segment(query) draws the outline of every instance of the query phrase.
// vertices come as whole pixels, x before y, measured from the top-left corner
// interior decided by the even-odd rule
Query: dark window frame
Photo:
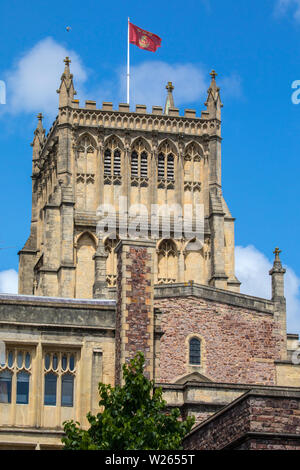
[[[200,365],[201,363],[201,341],[198,337],[194,337],[189,340],[189,364],[192,365]]]

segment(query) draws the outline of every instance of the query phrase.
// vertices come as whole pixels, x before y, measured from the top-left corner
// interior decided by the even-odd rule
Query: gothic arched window
[[[169,181],[173,181],[175,176],[175,160],[173,151],[170,146],[168,142],[166,142],[159,148],[158,161],[158,171],[157,175],[159,180],[161,179],[165,179]]]
[[[95,191],[94,187],[96,171],[96,145],[91,135],[83,135],[78,142],[76,156],[76,208],[80,210],[95,210],[96,206]]]
[[[172,239],[162,240],[159,246],[158,253],[158,283],[160,284],[169,283],[167,284],[176,282],[177,277],[178,263],[177,250],[175,242]]]
[[[117,176],[121,175],[121,152],[120,145],[119,141],[115,138],[111,138],[107,143],[104,152],[104,176]]]
[[[200,354],[201,348],[201,343],[199,339],[194,337],[189,342],[189,363],[193,365],[200,365],[201,359],[201,352]]]
[[[45,368],[44,385],[44,405],[51,406],[59,405],[57,401],[58,397],[58,390],[60,390],[60,404],[63,407],[74,407],[74,388],[76,373],[76,352],[56,351],[58,352],[46,352],[44,359]]]
[[[148,152],[146,151],[145,144],[142,139],[138,139],[133,145],[133,149],[131,153],[131,177],[136,178],[148,178]]]
[[[185,152],[184,159],[184,179],[185,183],[189,183],[193,187],[198,186],[194,189],[200,189],[198,188],[201,178],[201,161],[203,154],[202,150],[197,143],[192,143],[188,145],[188,146]]]

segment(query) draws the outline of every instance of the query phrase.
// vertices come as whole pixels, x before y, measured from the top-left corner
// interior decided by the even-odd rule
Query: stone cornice
[[[208,382],[200,382],[190,381],[183,384],[177,384],[163,383],[157,382],[154,387],[161,387],[165,391],[172,390],[182,392],[184,392],[189,389],[196,388],[204,389],[229,390],[251,392],[255,389],[257,392],[261,390],[264,394],[273,393],[282,393],[283,395],[287,392],[296,392],[298,397],[300,394],[300,387],[295,387],[267,385],[263,385],[242,383],[238,383]]]
[[[127,112],[115,110],[107,110],[84,108],[75,108],[67,106],[59,110],[61,111],[68,111],[68,116],[66,121],[58,124],[58,126],[67,125],[71,125],[78,128],[93,128],[98,130],[100,126],[104,130],[108,129],[118,131],[142,131],[147,133],[151,132],[177,134],[181,134],[184,136],[214,138],[221,139],[219,133],[220,131],[221,121],[215,118],[213,119],[194,118],[182,116],[173,116],[161,114],[144,113],[136,112]]]
[[[92,309],[102,309],[115,310],[115,306],[116,304],[115,300],[103,299],[80,299],[66,298],[39,296],[28,295],[6,294],[0,294],[0,304],[31,305],[35,307],[41,306],[69,308]]]
[[[256,311],[265,314],[273,315],[274,307],[274,303],[270,300],[260,298],[216,288],[193,283],[188,285],[187,283],[176,283],[172,284],[155,286],[155,299],[186,297],[194,297],[219,303],[233,305],[237,307]]]

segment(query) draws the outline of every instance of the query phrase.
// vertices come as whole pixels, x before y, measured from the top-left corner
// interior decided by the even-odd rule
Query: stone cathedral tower
[[[181,117],[173,99],[173,84],[168,82],[165,108],[154,106],[149,114],[144,105],[138,105],[133,113],[127,104],[120,104],[117,111],[107,101],[98,110],[94,101],[87,101],[82,108],[76,98],[69,61],[67,57],[59,89],[59,114],[46,136],[40,113],[33,140],[32,185],[32,212],[30,236],[20,254],[19,279],[19,295],[0,294],[0,406],[0,449],[60,449],[63,434],[62,423],[72,418],[86,428],[88,412],[99,413],[98,383],[123,384],[122,365],[141,350],[145,357],[145,375],[161,386],[168,407],[179,407],[182,418],[193,414],[198,424],[184,442],[185,448],[270,448],[270,443],[300,449],[300,350],[299,335],[286,332],[286,303],[284,295],[284,270],[277,247],[271,271],[272,299],[264,299],[239,293],[240,284],[234,273],[234,222],[222,195],[221,172],[221,100],[215,72],[212,72],[205,109],[198,118],[194,110],[187,109]],[[203,237],[194,244],[195,237],[177,233],[174,212],[171,218],[171,229],[167,237],[164,230],[165,212],[160,212],[155,240],[147,231],[152,227],[153,207],[176,206],[183,208],[184,219],[187,205],[204,208]],[[137,203],[147,230],[142,237],[131,237],[126,233],[124,220]],[[99,209],[109,204],[109,217],[116,220],[116,236],[99,231]],[[189,220],[194,224],[194,211]]]
[[[96,109],[96,101],[87,101],[83,108],[75,98],[76,93],[70,68],[70,61],[67,56],[59,90],[59,114],[46,136],[42,123],[42,115],[38,115],[38,124],[33,138],[32,187],[32,214],[30,235],[20,254],[19,279],[19,293],[74,298],[111,298],[115,296],[117,254],[115,250],[119,237],[112,239],[108,235],[98,238],[96,229],[97,223],[97,208],[102,204],[110,204],[115,207],[118,229],[120,225],[118,200],[120,196],[126,197],[127,207],[137,203],[144,204],[150,215],[152,204],[179,204],[181,208],[186,204],[202,204],[204,208],[204,231],[203,242],[196,251],[189,251],[188,246],[192,240],[183,236],[177,239],[172,232],[166,239],[159,231],[154,264],[154,284],[168,284],[193,281],[197,283],[238,292],[240,283],[235,277],[234,266],[234,221],[222,195],[221,172],[221,100],[215,72],[211,72],[211,81],[206,102],[206,108],[198,118],[194,110],[186,109],[183,117],[174,105],[172,82],[168,83],[165,109],[154,105],[151,112],[147,112],[145,105],[136,105],[135,112],[130,111],[128,104],[120,103],[117,111],[113,109],[112,103],[104,102],[101,109]]]

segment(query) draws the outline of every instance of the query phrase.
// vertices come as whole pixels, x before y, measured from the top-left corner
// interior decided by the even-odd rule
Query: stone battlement
[[[166,117],[175,116],[179,116],[179,108],[175,107],[170,107],[167,114],[163,113],[163,107],[154,105],[153,104],[151,113],[147,112],[147,106],[143,104],[136,104],[135,111],[130,111],[130,105],[127,103],[119,103],[118,109],[114,109],[112,102],[102,102],[102,108],[97,110],[96,101],[92,100],[85,100],[85,107],[80,107],[80,101],[75,98],[72,102],[72,107],[76,109],[84,110],[85,109],[103,111],[113,111],[125,113],[136,114],[144,114],[161,115]],[[192,109],[185,109],[182,117],[192,119],[192,118],[199,119],[208,119],[208,114],[206,111],[202,111],[200,117],[196,115],[196,110]]]

